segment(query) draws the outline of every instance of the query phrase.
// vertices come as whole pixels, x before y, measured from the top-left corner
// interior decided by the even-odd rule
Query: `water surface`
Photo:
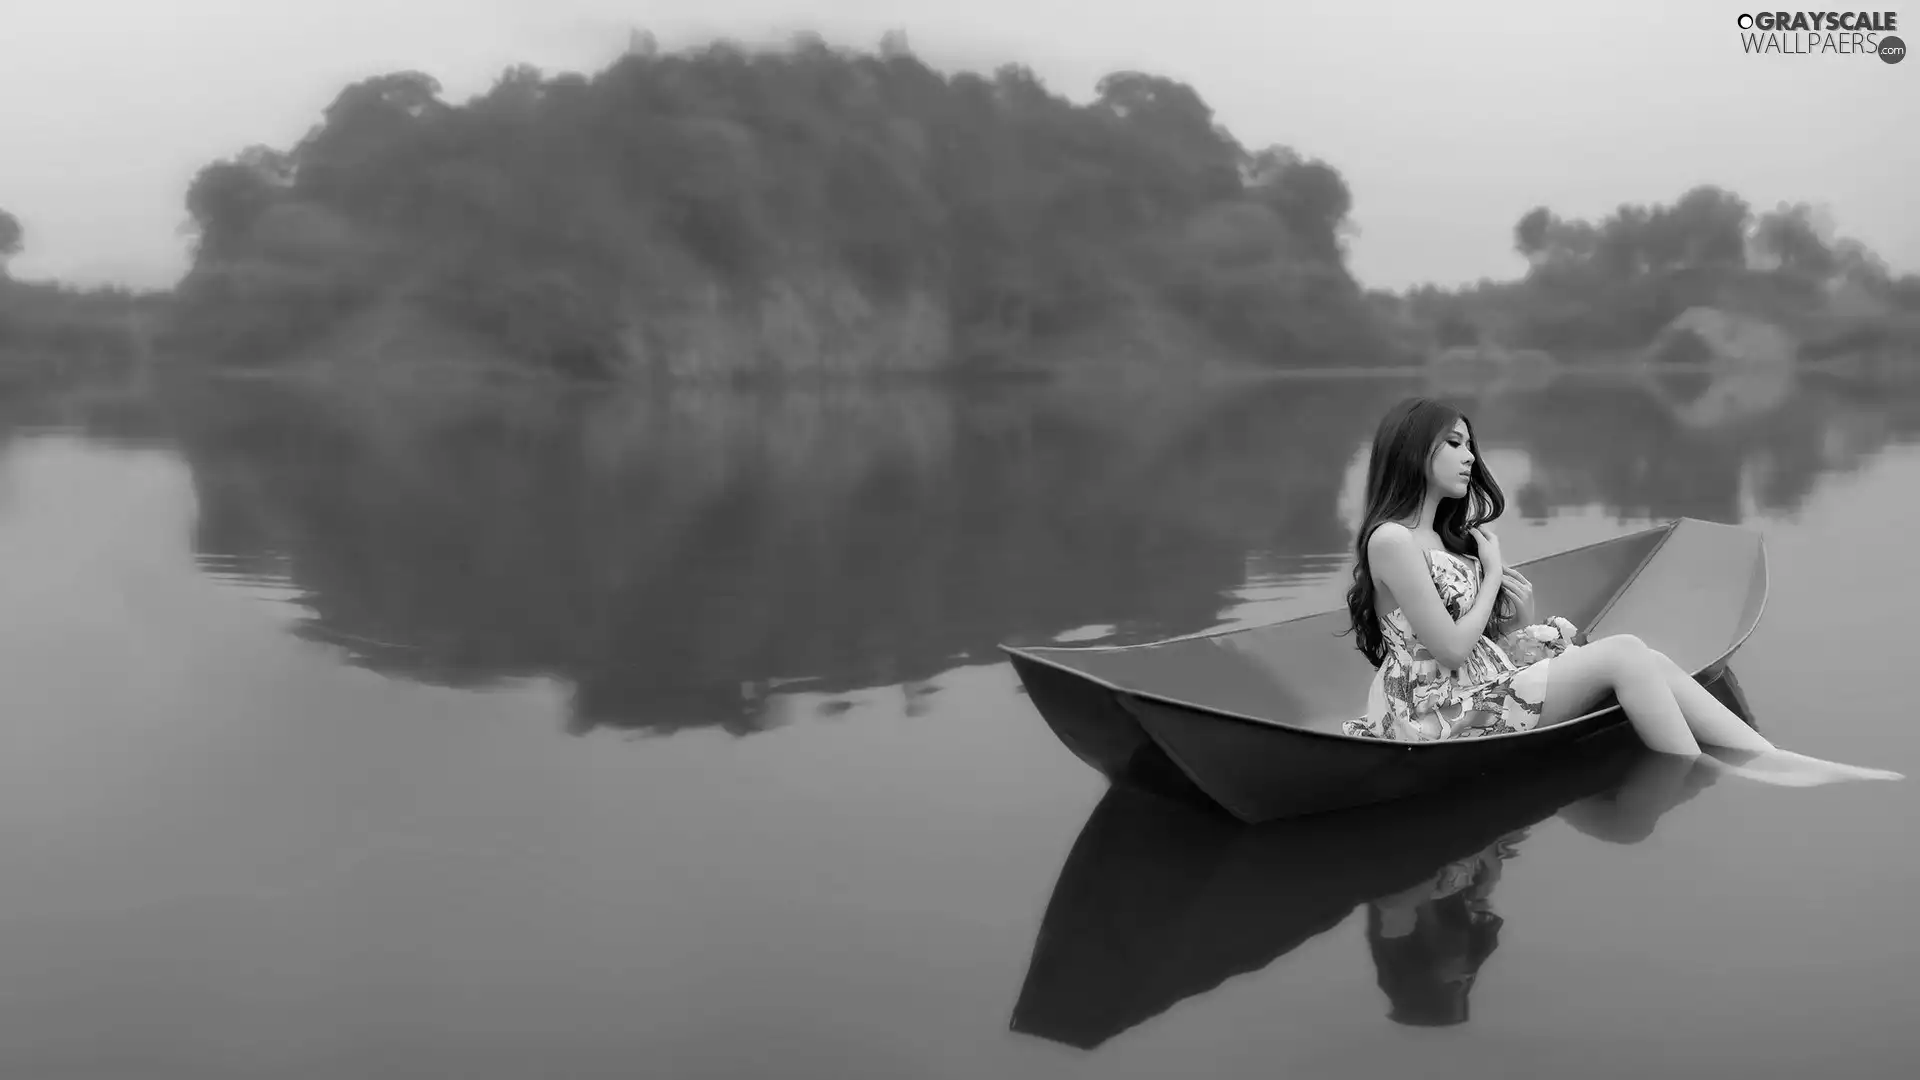
[[[777,394],[687,390],[648,400],[325,397],[245,386],[20,416],[0,452],[1,861],[8,868],[0,1073],[36,1077],[993,1077],[1650,1075],[1899,1076],[1919,1051],[1913,782],[1790,791],[1667,771],[1625,752],[1365,830],[1246,831],[1107,786],[1049,735],[995,649],[998,642],[1130,641],[1291,616],[1341,602],[1365,437],[1381,407],[1417,385],[1333,379],[1201,393],[843,387]],[[1902,614],[1920,604],[1920,580],[1904,571],[1920,520],[1920,390],[1842,384],[1805,374],[1693,374],[1455,389],[1511,502],[1501,532],[1518,560],[1684,515],[1752,525],[1767,535],[1774,585],[1765,620],[1733,665],[1756,722],[1785,746],[1920,775]],[[1097,944],[1034,959],[1048,905]]]

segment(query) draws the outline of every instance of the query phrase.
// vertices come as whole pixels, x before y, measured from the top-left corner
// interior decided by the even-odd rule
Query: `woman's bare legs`
[[[1702,750],[1672,689],[1643,641],[1630,635],[1615,635],[1571,649],[1550,661],[1539,727],[1557,724],[1585,712],[1611,690],[1644,743],[1654,751],[1693,757]]]
[[[1650,650],[1698,740],[1705,745],[1742,753],[1738,761],[1744,775],[1752,775],[1755,770],[1790,774],[1798,779],[1792,782],[1821,782],[1848,779],[1904,779],[1901,773],[1825,761],[1778,748],[1746,723],[1664,653]]]
[[[1648,653],[1675,699],[1690,729],[1701,744],[1764,753],[1778,748],[1750,726],[1663,652],[1647,649]]]
[[[1754,755],[1740,764],[1717,762],[1723,770],[1768,782],[1800,786],[1852,779],[1902,779],[1899,773],[1832,763],[1779,749],[1744,722],[1675,663],[1631,635],[1614,635],[1571,650],[1551,660],[1541,725],[1557,723],[1582,713],[1611,689],[1644,743],[1654,751],[1699,759],[1702,743]]]

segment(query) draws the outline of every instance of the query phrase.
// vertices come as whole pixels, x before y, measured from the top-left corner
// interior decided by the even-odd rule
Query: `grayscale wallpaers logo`
[[[1793,55],[1872,55],[1889,65],[1901,62],[1907,53],[1903,40],[1895,35],[1899,20],[1896,12],[1797,12],[1776,11],[1739,14],[1737,20],[1743,51],[1750,53]]]

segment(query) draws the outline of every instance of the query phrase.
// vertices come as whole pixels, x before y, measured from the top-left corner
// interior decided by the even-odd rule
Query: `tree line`
[[[1346,266],[1353,197],[1337,168],[1285,146],[1245,147],[1189,84],[1136,70],[1107,75],[1084,104],[1052,92],[1025,66],[942,75],[890,34],[875,52],[840,49],[805,34],[785,48],[752,50],[726,41],[664,54],[647,39],[599,73],[546,75],[524,64],[505,71],[484,94],[453,104],[424,72],[392,72],[345,86],[302,139],[284,149],[256,145],[199,169],[184,194],[194,238],[192,265],[172,295],[172,347],[234,364],[269,364],[368,313],[398,306],[425,314],[530,366],[574,376],[623,378],[701,351],[700,322],[769,323],[767,294],[786,287],[788,335],[847,318],[847,310],[916,312],[936,328],[942,367],[989,367],[1142,315],[1184,328],[1212,349],[1277,367],[1406,363],[1450,346],[1494,343],[1561,351],[1634,347],[1697,303],[1815,307],[1841,285],[1892,311],[1920,309],[1920,276],[1897,277],[1861,242],[1836,239],[1806,204],[1758,212],[1737,194],[1705,184],[1664,205],[1623,205],[1599,221],[1565,219],[1541,205],[1519,217],[1512,235],[1527,270],[1513,281],[1364,293]],[[19,222],[0,210],[0,265],[22,245]],[[772,331],[732,342],[777,353],[784,341]]]

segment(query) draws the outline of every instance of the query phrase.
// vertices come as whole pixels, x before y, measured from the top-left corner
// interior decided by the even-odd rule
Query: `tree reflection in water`
[[[337,646],[349,661],[399,677],[466,688],[544,676],[571,688],[569,730],[665,733],[707,725],[746,735],[779,723],[786,689],[826,696],[928,683],[959,664],[999,662],[999,641],[1043,641],[1078,627],[1112,627],[1109,640],[1142,640],[1214,628],[1258,573],[1269,590],[1345,561],[1352,534],[1340,511],[1348,464],[1388,402],[1425,386],[1421,380],[1282,380],[1224,388],[1089,389],[845,384],[772,394],[687,387],[639,397],[574,394],[353,394],[264,387],[214,389],[149,416],[189,459],[199,501],[195,545],[209,571],[283,579],[304,607],[298,633]],[[1724,521],[1796,507],[1827,472],[1856,468],[1879,448],[1920,432],[1920,393],[1865,393],[1809,376],[1741,392],[1738,373],[1683,373],[1451,389],[1505,463],[1512,515],[1607,512],[1623,529],[1681,515]]]

